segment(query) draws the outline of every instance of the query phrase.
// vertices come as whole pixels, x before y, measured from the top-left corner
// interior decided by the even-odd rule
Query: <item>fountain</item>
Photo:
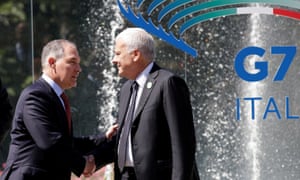
[[[282,63],[286,61],[285,55],[292,52],[279,52],[283,47],[296,48],[299,44],[300,31],[299,20],[299,8],[300,0],[270,0],[252,1],[248,0],[234,1],[208,0],[186,1],[181,0],[167,1],[120,0],[126,10],[130,5],[134,13],[139,12],[146,19],[143,24],[146,28],[150,17],[154,25],[158,25],[165,30],[163,37],[159,35],[159,29],[152,29],[157,44],[157,63],[163,67],[168,68],[185,79],[190,89],[197,143],[196,159],[201,179],[208,180],[295,180],[300,179],[300,142],[299,125],[300,113],[300,94],[298,90],[300,86],[299,70],[300,64],[300,54],[296,54],[281,81],[274,80]],[[60,1],[56,4],[46,4],[37,7],[38,3],[33,8],[41,8],[39,12],[43,12],[47,9],[57,16],[62,15],[73,20],[60,23],[55,20],[43,27],[45,21],[39,22],[46,13],[37,13],[35,19],[40,32],[47,32],[45,38],[55,37],[59,34],[76,42],[81,58],[82,73],[78,82],[78,87],[69,91],[71,99],[75,135],[89,135],[104,130],[115,121],[118,110],[118,93],[123,82],[112,63],[114,38],[117,33],[127,26],[133,26],[120,11],[117,1],[107,0],[77,0],[75,1]],[[265,78],[255,82],[244,81],[237,72],[235,66],[237,55],[248,46],[264,51],[264,56],[249,56],[242,65],[251,75],[260,72],[253,66],[258,62],[267,62],[268,72]],[[201,8],[201,3],[234,3],[214,9],[221,13],[230,13],[208,18],[218,14],[211,9],[204,12],[211,16],[205,16],[204,20],[188,28],[192,23],[188,20],[202,14],[200,12],[177,19],[168,24],[168,20],[183,9],[197,5]],[[161,9],[167,6],[171,2],[178,3],[174,11],[160,13]],[[56,5],[69,7],[58,15],[50,9]],[[112,166],[110,164],[105,172],[107,180],[111,177]],[[182,46],[173,47],[172,43],[179,38]],[[247,13],[248,7],[254,7],[258,13]],[[151,16],[147,16],[147,9],[152,3]],[[232,13],[235,8],[241,10],[236,14]],[[37,35],[36,41],[43,39]],[[63,12],[70,8],[70,13]],[[183,45],[186,51],[180,50]],[[67,23],[75,23],[69,27]],[[245,2],[242,4],[234,4],[238,2]],[[5,57],[5,62],[10,60]],[[134,5],[140,3],[139,7]],[[282,16],[285,12],[286,17]]]
[[[243,14],[214,18],[194,26],[183,33],[183,38],[192,47],[197,48],[198,57],[193,57],[170,45],[156,37],[158,49],[156,61],[162,66],[170,69],[185,79],[190,89],[195,122],[197,145],[197,152],[196,157],[201,179],[226,180],[265,180],[300,179],[299,167],[300,157],[298,152],[300,147],[299,134],[300,125],[297,118],[300,113],[300,107],[299,103],[300,93],[296,93],[300,86],[298,54],[294,59],[283,81],[273,82],[273,77],[281,63],[282,55],[275,55],[271,53],[272,46],[298,46],[299,22],[294,19],[278,16],[262,14]],[[79,47],[85,68],[82,73],[84,83],[77,92],[88,91],[84,94],[93,94],[87,103],[93,112],[97,113],[97,124],[85,124],[80,121],[79,107],[74,106],[74,111],[78,113],[77,126],[83,126],[88,132],[76,128],[76,134],[86,134],[104,129],[115,121],[118,104],[117,95],[122,82],[111,62],[112,56],[112,47],[116,33],[127,26],[132,26],[121,15],[115,2],[107,0],[99,1],[88,0],[90,1],[81,1],[79,7],[87,9],[82,15],[79,28],[81,37]],[[248,58],[245,67],[250,73],[255,73],[254,64],[258,61],[268,61],[269,73],[267,78],[258,82],[250,82],[242,80],[235,72],[234,62],[237,55],[244,47],[254,46],[264,49],[266,52],[263,58],[254,56]],[[275,101],[279,111],[273,113]],[[159,12],[153,11],[151,18],[157,16]],[[269,106],[269,112],[264,119],[264,113]],[[84,59],[93,59],[86,65]],[[126,1],[130,6],[135,2]],[[257,97],[261,97],[258,101],[252,99]],[[253,118],[253,108],[256,114]],[[279,113],[282,118],[277,118]],[[165,22],[161,22],[163,28]],[[259,4],[252,4],[253,7]],[[175,24],[174,29],[178,29]]]

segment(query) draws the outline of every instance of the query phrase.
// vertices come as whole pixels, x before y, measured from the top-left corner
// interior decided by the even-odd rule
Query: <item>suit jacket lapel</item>
[[[152,91],[155,85],[157,76],[158,76],[159,71],[160,67],[154,63],[154,65],[150,72],[149,76],[145,84],[145,86],[142,93],[139,103],[136,110],[133,122],[135,122],[136,118],[142,111],[146,103],[149,98]]]
[[[44,84],[45,87],[47,87],[46,91],[53,96],[53,100],[55,101],[56,105],[56,107],[59,107],[60,114],[63,115],[65,116],[59,121],[66,131],[67,132],[69,132],[69,129],[67,122],[67,117],[63,106],[60,100],[60,99],[55,92],[51,87],[43,78],[39,78],[37,83],[41,83]],[[73,133],[72,131],[71,134]],[[67,133],[69,134],[71,133]]]
[[[62,114],[65,114],[65,111],[63,106],[59,98],[55,92],[54,89],[52,89],[50,85],[42,78],[41,78],[37,81],[39,81],[44,84],[47,88],[47,90],[53,97],[53,98],[55,101],[57,107],[60,107],[60,110]]]
[[[133,82],[134,81],[130,80],[129,81],[124,87],[124,91],[121,93],[123,93],[121,97],[123,98],[120,101],[120,107],[123,107],[119,109],[119,114],[120,126],[121,124],[120,129],[121,129],[123,125],[124,120],[126,116],[126,114],[130,100],[130,88]]]

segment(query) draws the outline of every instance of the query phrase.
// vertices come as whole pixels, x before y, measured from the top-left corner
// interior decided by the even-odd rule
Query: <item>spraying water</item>
[[[180,72],[183,68],[190,90],[195,122],[197,145],[197,161],[201,179],[224,180],[233,180],[300,179],[299,152],[299,122],[295,121],[278,120],[271,115],[264,121],[261,116],[264,112],[266,105],[266,101],[271,95],[278,102],[278,106],[284,111],[284,97],[288,96],[294,102],[290,106],[290,113],[300,114],[299,102],[300,94],[294,90],[300,88],[299,73],[300,61],[295,61],[284,82],[273,83],[271,78],[255,83],[246,82],[237,77],[233,67],[234,60],[238,51],[248,46],[257,46],[266,50],[266,54],[263,58],[251,57],[247,60],[245,66],[248,72],[255,73],[254,63],[261,60],[269,61],[269,75],[273,76],[283,58],[270,55],[270,48],[275,45],[294,45],[299,44],[296,37],[300,37],[298,21],[269,15],[261,15],[254,14],[248,15],[222,17],[199,24],[186,33],[185,37],[192,47],[198,47],[199,57],[194,59],[187,56],[182,56],[182,53],[169,47],[165,48],[160,42],[156,61],[164,67],[170,66],[174,71]],[[113,49],[114,38],[117,32],[125,26],[115,2],[107,0],[101,1],[91,0],[87,3],[89,7],[83,28],[88,32],[87,46],[92,49],[91,56],[95,59],[89,70],[89,79],[97,84],[97,99],[99,111],[99,129],[104,129],[115,121],[118,103],[117,96],[120,86],[120,80],[114,67],[111,62]],[[241,120],[237,121],[235,117],[236,112],[236,99],[246,97],[264,97],[259,103],[255,102],[255,119],[252,118],[251,103],[240,105]],[[181,66],[183,60],[185,65]]]
[[[88,40],[85,42],[87,47],[91,49],[89,54],[93,59],[93,63],[89,68],[88,80],[93,81],[98,88],[96,94],[98,103],[99,111],[98,117],[99,123],[99,130],[103,131],[113,123],[116,121],[116,117],[118,104],[117,94],[120,88],[119,77],[117,73],[117,70],[114,66],[111,61],[114,55],[113,50],[114,43],[115,37],[118,31],[123,28],[124,24],[123,20],[114,1],[106,0],[100,2],[98,1],[91,0],[88,2],[81,2],[87,7],[88,11],[85,17],[85,21],[82,25],[82,31],[86,32]]]

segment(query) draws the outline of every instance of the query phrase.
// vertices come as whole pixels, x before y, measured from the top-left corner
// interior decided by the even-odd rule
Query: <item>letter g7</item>
[[[253,73],[248,72],[245,68],[244,62],[246,58],[247,57],[251,55],[256,55],[260,57],[261,57],[265,54],[265,50],[263,48],[250,46],[243,49],[238,53],[236,57],[234,66],[235,70],[239,77],[246,81],[255,82],[255,81],[259,81],[265,79],[268,75],[268,62],[266,61],[259,61],[254,63],[255,69],[259,70],[257,71],[259,72]],[[284,78],[295,56],[296,52],[296,47],[294,46],[273,46],[271,49],[271,54],[285,54],[285,55],[280,65],[277,70],[273,79],[273,81],[282,81]]]

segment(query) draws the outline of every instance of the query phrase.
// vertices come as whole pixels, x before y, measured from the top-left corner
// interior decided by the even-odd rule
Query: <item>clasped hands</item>
[[[83,172],[83,175],[86,177],[91,177],[93,173],[94,173],[96,169],[96,165],[94,156],[91,154],[83,157],[87,160],[86,161],[85,168]],[[115,124],[111,126],[107,131],[105,135],[108,140],[110,140],[117,131],[118,127],[118,126],[119,125]]]

